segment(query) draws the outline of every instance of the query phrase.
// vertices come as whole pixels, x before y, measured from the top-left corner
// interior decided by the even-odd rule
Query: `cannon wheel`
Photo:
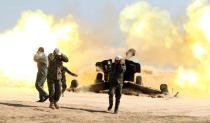
[[[160,87],[161,93],[168,94],[168,85],[166,84],[161,84]]]
[[[136,79],[136,84],[138,85],[142,85],[142,77],[141,76],[137,76]]]
[[[103,82],[103,74],[101,73],[97,73],[96,80],[95,81],[96,83],[100,83]]]

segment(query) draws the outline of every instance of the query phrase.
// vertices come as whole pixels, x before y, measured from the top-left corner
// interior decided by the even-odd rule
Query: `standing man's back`
[[[37,62],[37,66],[38,70],[37,75],[35,86],[39,93],[39,100],[36,102],[43,102],[47,100],[48,98],[48,94],[44,91],[43,86],[44,88],[44,82],[46,81],[47,75],[47,71],[48,61],[47,57],[44,52],[44,48],[42,47],[40,47],[37,52],[34,56],[34,61]]]

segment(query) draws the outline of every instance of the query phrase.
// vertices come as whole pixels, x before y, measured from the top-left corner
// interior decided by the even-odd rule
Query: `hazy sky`
[[[71,14],[75,20],[76,19],[79,24],[79,28],[80,30],[94,34],[97,34],[97,39],[107,42],[110,42],[109,44],[116,47],[121,47],[121,41],[125,40],[124,36],[119,28],[118,18],[121,11],[127,6],[131,4],[143,0],[0,0],[0,32],[4,32],[4,31],[12,28],[15,26],[17,21],[20,17],[21,13],[27,10],[35,11],[38,10],[42,10],[46,14],[51,14],[55,16],[55,18],[60,18],[65,17]],[[173,19],[176,19],[180,17],[185,16],[187,6],[190,4],[190,0],[146,0],[153,6],[168,11]]]
[[[51,14],[55,16],[55,18],[61,18],[70,15],[74,16],[72,17],[77,20],[79,25],[79,29],[89,32],[96,35],[98,40],[105,40],[105,41],[109,40],[110,44],[115,47],[121,47],[120,41],[126,40],[123,35],[119,28],[118,18],[121,11],[127,6],[131,4],[143,0],[0,0],[0,33],[12,28],[16,25],[17,20],[19,19],[22,12],[29,10],[33,11],[40,10],[47,14]],[[167,10],[171,16],[172,20],[176,21],[178,19],[186,16],[186,7],[190,4],[192,0],[144,0],[149,2],[153,7],[157,7],[163,10]]]
[[[101,28],[100,23],[106,21],[106,17],[108,19],[106,14],[107,14],[106,10],[111,12],[110,13],[114,18],[113,20],[117,22],[118,20],[118,16],[121,10],[126,6],[130,4],[141,0],[0,0],[0,17],[1,15],[0,24],[0,31],[4,31],[6,29],[13,27],[16,23],[21,13],[22,12],[26,10],[41,10],[46,13],[48,14],[52,14],[59,18],[60,17],[64,17],[70,14],[82,24],[81,26],[85,26],[90,27],[94,26],[96,30]],[[176,16],[180,14],[184,14],[186,8],[189,3],[189,0],[148,0],[148,1],[151,5],[156,6],[160,8],[168,10],[171,14],[172,16]]]

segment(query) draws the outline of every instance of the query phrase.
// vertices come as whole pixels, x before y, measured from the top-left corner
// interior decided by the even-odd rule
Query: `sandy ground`
[[[58,110],[53,110],[48,108],[49,102],[41,103],[37,103],[35,102],[37,95],[36,91],[30,91],[22,89],[21,90],[9,92],[0,90],[0,123],[52,123],[94,123],[98,122],[107,123],[158,123],[184,122],[182,123],[210,122],[210,99],[196,99],[180,97],[176,98],[153,98],[142,96],[137,97],[135,96],[127,96],[123,95],[121,102],[120,108],[120,112],[117,114],[113,114],[106,111],[108,104],[108,96],[105,94],[96,94],[87,92],[73,93],[66,93],[64,97],[61,98],[60,104],[62,108]]]

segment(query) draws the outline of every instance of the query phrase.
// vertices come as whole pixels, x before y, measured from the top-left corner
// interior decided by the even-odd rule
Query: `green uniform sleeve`
[[[62,61],[64,62],[68,62],[69,60],[67,56],[63,54],[61,55],[62,57]]]
[[[73,76],[76,76],[76,74],[70,71],[68,68],[64,67],[63,66],[64,70],[64,71]]]

